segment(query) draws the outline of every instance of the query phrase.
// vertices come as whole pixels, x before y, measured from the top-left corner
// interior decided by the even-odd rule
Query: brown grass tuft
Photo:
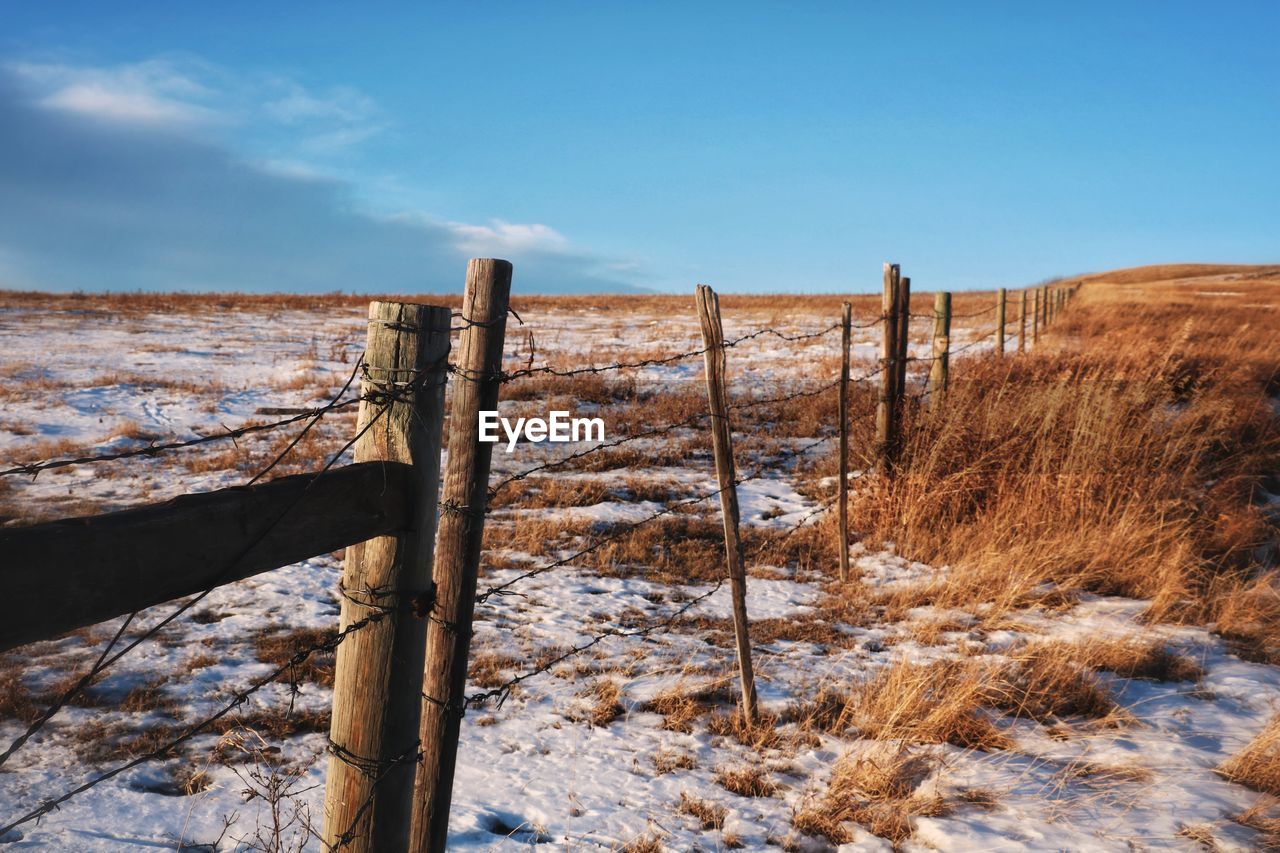
[[[768,775],[764,768],[757,766],[744,766],[735,767],[720,767],[715,772],[716,782],[730,792],[746,797],[772,797],[777,790],[777,785]]]
[[[1217,768],[1217,772],[1229,780],[1274,796],[1280,796],[1280,715],[1271,719],[1263,729],[1248,745]]]
[[[679,813],[688,815],[698,820],[703,830],[721,831],[729,810],[725,806],[689,795],[688,792],[682,792],[680,803],[677,809]]]
[[[852,835],[843,825],[848,822],[862,824],[872,833],[898,844],[910,837],[913,831],[912,818],[916,816],[937,816],[947,813],[949,807],[940,795],[919,793],[920,787],[933,771],[936,761],[933,756],[910,752],[907,748],[884,745],[856,754],[850,753],[841,758],[833,769],[826,793],[819,802],[798,812],[793,819],[793,826],[803,833],[824,837],[837,845],[853,841]]]

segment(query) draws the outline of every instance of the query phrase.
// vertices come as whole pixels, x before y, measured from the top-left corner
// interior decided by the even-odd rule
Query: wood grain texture
[[[746,604],[746,579],[743,550],[739,529],[740,517],[725,374],[726,358],[718,297],[708,285],[697,285],[696,298],[702,335],[709,408],[712,418],[712,436],[723,522],[727,567],[730,580],[737,655],[739,665],[742,707],[744,718],[748,725],[755,725],[758,703],[754,679]]]
[[[435,540],[437,499],[440,481],[440,440],[449,347],[449,309],[401,302],[374,302],[369,305],[369,326],[355,455],[356,461],[387,460],[409,466],[407,490],[414,507],[403,530],[391,536],[380,536],[347,548],[342,575],[342,628],[381,612],[387,616],[349,635],[338,648],[333,693],[333,716],[329,733],[331,744],[325,799],[324,841],[350,851],[403,850],[408,840],[418,739],[419,696],[427,623],[419,613],[431,592],[431,549]]]
[[[1023,290],[1019,292],[1018,336],[1018,352],[1022,353],[1026,351],[1027,319],[1027,292]]]
[[[849,575],[848,487],[849,462],[848,455],[849,428],[848,405],[851,346],[851,303],[845,302],[842,306],[841,326],[842,330],[840,383],[839,388],[839,470],[838,493],[839,511],[838,526],[840,566],[840,579],[847,582]]]
[[[890,474],[892,467],[892,442],[895,432],[896,404],[897,357],[898,349],[897,336],[899,327],[897,313],[900,272],[898,265],[886,263],[883,270],[882,325],[883,330],[880,386],[876,414],[876,455],[884,474]]]
[[[997,329],[996,333],[997,349],[997,354],[1001,356],[1005,355],[1006,345],[1006,324],[1007,292],[1005,288],[1001,288],[997,290],[996,313],[996,323]]]
[[[163,503],[113,513],[0,530],[0,575],[10,602],[10,615],[0,625],[0,650],[43,639],[343,548],[404,527],[413,507],[405,498],[410,471],[402,464],[366,463],[335,469],[320,475],[308,474],[279,478],[258,485],[183,496]]]
[[[949,353],[952,312],[952,294],[948,292],[936,292],[934,304],[934,320],[932,334],[932,359],[929,380],[931,391],[929,406],[933,408],[940,404],[949,387]]]
[[[1041,321],[1041,293],[1039,288],[1032,290],[1033,305],[1032,316],[1032,346],[1038,344],[1042,322]]]
[[[420,677],[422,709],[419,736],[423,756],[417,770],[409,850],[439,852],[446,849],[449,817],[465,691],[477,578],[481,554],[493,444],[479,442],[479,412],[497,409],[513,265],[502,259],[474,259],[469,262],[461,312],[463,323],[456,362],[460,375],[454,380],[450,398],[449,449],[434,567],[436,596],[428,629],[426,665]]]

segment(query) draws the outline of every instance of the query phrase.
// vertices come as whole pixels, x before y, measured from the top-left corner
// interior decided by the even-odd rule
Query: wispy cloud
[[[275,75],[231,72],[193,56],[182,55],[108,66],[44,62],[11,62],[7,66],[46,107],[107,121],[204,132],[211,128],[248,129],[286,140],[301,154],[329,153],[355,147],[384,131],[389,123],[375,99],[351,86],[310,88],[291,78]]]
[[[184,127],[215,120],[187,110],[198,106],[227,121],[218,92],[201,81],[165,66],[135,67],[128,73],[92,76],[77,68],[0,69],[0,205],[0,285],[68,289],[335,290],[386,292],[449,292],[459,288],[468,255],[501,255],[516,263],[518,288],[524,292],[590,292],[632,290],[635,277],[610,268],[613,261],[579,249],[551,226],[494,220],[480,225],[442,221],[424,213],[390,216],[361,213],[351,185],[286,158],[259,165],[236,152],[227,138],[215,134],[173,132],[174,121]],[[333,118],[323,107],[298,101],[292,106],[298,119]],[[343,120],[367,115],[345,95]]]
[[[225,116],[209,103],[217,98],[216,92],[167,59],[110,67],[87,67],[53,63],[16,62],[8,67],[39,94],[40,102],[50,108],[112,121],[158,125],[202,124],[221,120]]]
[[[536,223],[530,224],[510,223],[496,218],[487,225],[477,225],[461,223],[447,223],[457,238],[457,245],[461,250],[475,254],[499,254],[503,252],[536,251],[555,253],[563,253],[570,250],[569,240],[550,226]]]

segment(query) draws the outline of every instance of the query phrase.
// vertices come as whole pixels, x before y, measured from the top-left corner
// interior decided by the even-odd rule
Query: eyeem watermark
[[[552,410],[547,418],[516,418],[514,424],[510,419],[500,416],[496,410],[479,411],[479,441],[489,443],[500,443],[502,439],[498,432],[499,426],[506,435],[506,451],[510,454],[521,439],[535,443],[546,441],[558,442],[603,441],[605,434],[603,419],[572,417],[569,411]]]

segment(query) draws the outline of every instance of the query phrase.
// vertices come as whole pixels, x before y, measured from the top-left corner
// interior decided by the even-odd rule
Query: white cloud
[[[457,238],[457,247],[464,251],[477,254],[492,254],[506,252],[535,251],[562,253],[569,250],[569,240],[550,226],[536,223],[530,224],[511,223],[495,218],[487,226],[462,223],[446,223]]]
[[[336,86],[322,93],[312,93],[293,81],[281,80],[277,83],[286,90],[284,95],[268,102],[264,106],[265,111],[284,124],[296,124],[318,120],[328,120],[343,123],[360,123],[373,119],[379,112],[376,101],[350,86]]]
[[[81,66],[63,63],[13,62],[7,65],[44,107],[117,123],[174,128],[222,126],[264,143],[269,157],[285,157],[304,152],[319,156],[353,148],[384,130],[387,124],[375,99],[348,85],[313,90],[290,78],[264,74],[235,74],[192,56],[158,58],[113,66]]]
[[[209,86],[199,82],[173,62],[158,59],[106,68],[44,63],[13,63],[8,66],[37,91],[41,105],[57,110],[76,113],[114,122],[156,125],[180,125],[209,123],[221,120],[221,112],[208,104],[218,96]]]

